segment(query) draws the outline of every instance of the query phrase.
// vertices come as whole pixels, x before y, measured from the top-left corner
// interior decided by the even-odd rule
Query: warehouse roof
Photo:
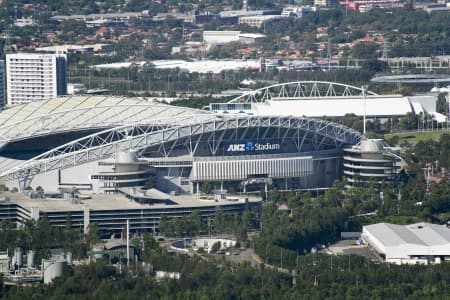
[[[444,225],[439,225],[422,222],[420,223],[405,225],[400,225],[385,223],[381,223],[365,226],[365,229],[373,236],[383,243],[384,246],[398,246],[406,244],[425,246],[434,246],[450,244],[450,230]]]

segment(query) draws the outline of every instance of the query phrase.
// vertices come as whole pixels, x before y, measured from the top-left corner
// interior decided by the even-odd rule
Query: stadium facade
[[[61,188],[74,187],[85,193],[116,193],[120,188],[142,186],[150,174],[154,174],[154,187],[166,193],[197,194],[207,182],[222,186],[254,180],[268,179],[277,188],[300,189],[327,188],[341,175],[342,148],[356,144],[362,139],[359,133],[343,126],[325,121],[300,117],[239,115],[227,116],[205,111],[171,106],[130,98],[76,96],[33,103],[9,109],[0,114],[2,143],[2,176],[9,186],[23,190],[29,186],[35,188],[40,185],[45,191],[56,192]]]
[[[234,195],[239,193],[272,189],[287,190],[310,190],[325,189],[342,176],[344,150],[359,145],[364,138],[356,131],[331,122],[299,116],[279,115],[257,115],[252,113],[226,114],[161,104],[138,98],[87,96],[73,96],[30,103],[10,108],[0,113],[0,176],[10,190],[17,189],[20,193],[9,193],[1,204],[0,213],[19,223],[28,218],[38,218],[45,214],[54,225],[62,225],[67,215],[72,215],[73,223],[86,228],[90,222],[97,222],[104,231],[116,231],[123,227],[126,220],[131,218],[132,229],[139,230],[156,229],[161,213],[175,218],[199,209],[203,217],[213,216],[216,210],[239,211],[260,203],[260,198]],[[216,196],[204,196],[212,190]],[[21,192],[28,194],[28,200],[23,197]]]

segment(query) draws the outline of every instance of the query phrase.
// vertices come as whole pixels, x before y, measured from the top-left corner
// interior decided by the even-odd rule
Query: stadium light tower
[[[363,135],[367,134],[366,133],[366,93],[365,95],[366,89],[369,87],[366,85],[364,85],[361,87],[363,99]]]
[[[446,90],[447,94],[445,97],[447,104],[447,130],[449,129],[450,117],[450,86],[447,86]]]

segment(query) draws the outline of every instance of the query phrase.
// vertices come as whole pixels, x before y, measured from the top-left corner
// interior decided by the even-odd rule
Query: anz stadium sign
[[[258,152],[273,151],[280,150],[281,148],[279,143],[256,143],[250,140],[248,142],[242,143],[230,144],[226,146],[226,153],[243,152]]]

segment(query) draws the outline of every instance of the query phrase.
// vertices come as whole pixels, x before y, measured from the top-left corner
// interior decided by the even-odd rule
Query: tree
[[[203,193],[207,195],[212,194],[212,188],[211,183],[207,182],[205,182],[203,186],[203,190],[202,188]]]
[[[152,189],[154,186],[154,177],[152,174],[151,177],[150,175],[145,183],[145,188],[148,189]]]
[[[159,223],[158,224],[158,228],[159,232],[164,234],[168,236],[172,235],[172,227],[166,215],[162,214],[160,217]]]
[[[371,58],[367,60],[362,63],[362,68],[370,72],[376,73],[383,72],[388,72],[389,70],[389,66],[387,62],[386,62]]]
[[[449,107],[447,102],[445,98],[448,94],[446,93],[440,93],[436,104],[436,111],[443,114],[448,116],[449,111]],[[450,99],[449,100],[450,102]]]
[[[204,229],[203,223],[201,217],[200,211],[196,210],[194,210],[191,214],[183,218],[185,222],[185,229],[188,236],[191,236],[200,233],[201,230]]]
[[[86,235],[85,236],[85,240],[87,244],[91,247],[102,240],[100,238],[100,233],[98,225],[95,223],[90,223],[88,226],[88,231]]]
[[[133,237],[130,242],[131,246],[132,246],[137,250],[135,251],[139,251],[140,250],[142,245],[141,243],[141,239],[138,237]]]
[[[353,47],[351,53],[353,58],[366,59],[372,59],[377,56],[377,52],[379,47],[376,43],[370,42],[360,42]]]
[[[143,238],[144,246],[145,251],[154,251],[160,249],[160,247],[158,243],[152,235],[148,233],[145,233]]]
[[[220,250],[221,248],[221,243],[222,242],[218,241],[214,243],[211,248],[211,252],[215,253],[216,252]]]

